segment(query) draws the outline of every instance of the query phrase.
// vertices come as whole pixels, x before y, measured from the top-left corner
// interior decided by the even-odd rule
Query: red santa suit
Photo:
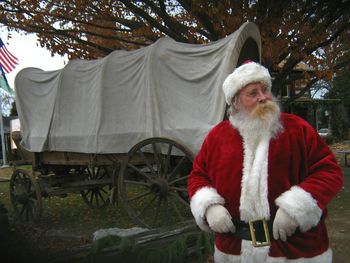
[[[256,248],[251,245],[251,241],[243,240],[228,233],[216,233],[214,259],[219,262],[332,262],[332,256],[325,223],[327,212],[326,206],[341,188],[343,177],[341,170],[332,152],[323,140],[311,126],[304,120],[294,115],[282,113],[280,120],[283,128],[277,135],[263,137],[258,141],[251,143],[227,120],[222,122],[212,129],[206,137],[200,150],[194,161],[193,168],[188,180],[188,190],[191,201],[191,210],[198,225],[202,230],[211,231],[206,221],[205,214],[208,207],[215,204],[221,204],[228,210],[233,219],[241,220],[246,222],[256,219],[265,218],[273,222],[277,209],[281,208],[298,223],[298,230],[285,242],[271,238],[271,246]]]

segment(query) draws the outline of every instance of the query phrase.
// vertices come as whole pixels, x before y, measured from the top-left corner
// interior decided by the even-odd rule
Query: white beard
[[[265,112],[263,116],[257,117],[251,115],[253,114],[242,110],[236,113],[231,114],[229,117],[230,122],[234,127],[238,129],[242,137],[246,138],[249,141],[259,141],[263,137],[268,137],[272,138],[276,136],[279,132],[283,130],[283,127],[280,120],[280,109],[278,105],[275,101],[268,101],[270,109],[270,112]]]

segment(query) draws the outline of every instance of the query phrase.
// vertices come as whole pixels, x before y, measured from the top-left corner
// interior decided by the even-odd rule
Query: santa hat
[[[243,64],[234,70],[225,80],[223,84],[223,89],[225,96],[226,103],[230,106],[232,99],[242,88],[251,83],[259,82],[264,84],[271,91],[271,77],[268,70],[263,66],[255,62],[248,61]]]

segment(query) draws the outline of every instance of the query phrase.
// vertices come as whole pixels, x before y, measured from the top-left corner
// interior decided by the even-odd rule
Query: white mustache
[[[264,119],[269,117],[270,115],[275,113],[278,112],[278,106],[275,102],[271,101],[266,101],[265,103],[259,104],[252,110],[251,115],[254,118],[259,118]]]

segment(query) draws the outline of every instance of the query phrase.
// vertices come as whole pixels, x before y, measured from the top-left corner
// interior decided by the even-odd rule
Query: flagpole
[[[2,152],[2,159],[3,161],[2,166],[7,166],[7,162],[5,150],[5,141],[3,120],[2,107],[2,96],[0,93],[0,109],[1,115],[0,120],[1,132],[1,136]]]

